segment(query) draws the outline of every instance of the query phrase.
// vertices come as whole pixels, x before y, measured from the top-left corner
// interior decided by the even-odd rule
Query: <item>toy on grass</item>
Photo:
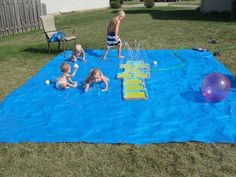
[[[202,94],[207,101],[212,102],[217,102],[221,101],[227,97],[231,88],[231,85],[229,79],[225,76],[221,74],[217,73],[213,73],[208,75],[204,78],[201,88]]]

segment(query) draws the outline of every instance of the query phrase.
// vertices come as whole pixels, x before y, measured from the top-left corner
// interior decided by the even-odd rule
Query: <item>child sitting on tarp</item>
[[[78,57],[82,56],[82,61],[86,62],[87,60],[85,58],[85,52],[82,47],[81,44],[77,44],[75,47],[75,49],[74,49],[72,54],[71,59],[72,62],[76,62]]]
[[[102,90],[103,91],[107,91],[108,89],[108,83],[109,79],[105,76],[103,74],[99,69],[95,68],[96,69],[92,69],[87,78],[85,82],[85,92],[87,92],[89,88],[92,83],[98,83],[102,82],[106,85],[105,86]]]
[[[76,63],[74,66],[74,70],[72,74],[69,74],[71,70],[71,68],[69,64],[64,62],[61,66],[61,70],[63,74],[57,81],[55,85],[56,88],[59,89],[65,89],[71,87],[76,87],[77,85],[78,84],[70,79],[73,77],[74,77],[78,69],[78,65]]]

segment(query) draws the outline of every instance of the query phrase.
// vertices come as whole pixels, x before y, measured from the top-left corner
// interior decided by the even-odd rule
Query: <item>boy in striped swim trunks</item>
[[[108,51],[111,47],[118,46],[118,58],[123,58],[125,57],[121,55],[122,42],[118,35],[119,30],[120,26],[120,22],[122,21],[125,16],[125,12],[123,11],[118,11],[118,12],[114,18],[110,21],[107,27],[107,46],[104,54],[102,58],[103,59],[105,60],[108,53]]]

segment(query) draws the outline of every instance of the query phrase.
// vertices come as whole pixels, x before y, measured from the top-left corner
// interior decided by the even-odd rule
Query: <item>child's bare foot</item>
[[[108,91],[108,89],[102,89],[102,92],[104,92]]]
[[[71,62],[73,63],[77,61],[77,59],[72,59]]]
[[[68,87],[72,87],[73,88],[77,87],[78,84],[76,83],[78,82],[72,81],[68,84]]]
[[[118,56],[119,59],[123,59],[125,57],[121,55]]]
[[[77,87],[77,82],[75,82],[70,86],[74,88]]]
[[[106,60],[106,57],[102,56],[104,57],[101,57],[102,60]]]

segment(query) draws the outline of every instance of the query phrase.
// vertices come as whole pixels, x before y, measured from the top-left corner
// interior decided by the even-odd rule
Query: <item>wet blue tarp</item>
[[[130,143],[139,144],[194,141],[209,142],[223,142],[236,143],[236,98],[234,78],[228,70],[207,51],[202,52],[191,50],[145,50],[140,53],[144,60],[150,64],[151,68],[151,75],[150,79],[146,81],[149,99],[144,101],[126,101],[122,100],[122,81],[116,79],[116,74],[122,71],[118,68],[121,60],[116,57],[118,51],[112,50],[110,51],[106,61],[102,61],[100,58],[104,51],[102,50],[86,50],[86,56],[87,62],[78,61],[79,69],[74,80],[79,83],[78,88],[73,88],[65,90],[59,90],[55,89],[54,84],[45,85],[45,80],[53,81],[61,75],[60,66],[64,61],[69,61],[71,51],[67,51],[67,56],[65,60],[63,53],[54,58],[33,77],[20,87],[8,95],[2,102],[0,106],[0,142],[8,142],[12,143],[23,142],[80,142],[103,143]],[[202,81],[206,75],[214,72],[222,73],[227,76],[232,82],[232,87],[231,91],[226,99],[217,103],[210,103],[205,101],[201,94],[200,89]],[[96,67],[101,69],[104,74],[110,79],[108,92],[101,92],[102,84],[93,85],[89,92],[84,93],[82,85],[87,75],[91,69]],[[123,51],[123,53],[128,57],[129,51]],[[154,65],[152,61],[157,61],[159,65]]]

